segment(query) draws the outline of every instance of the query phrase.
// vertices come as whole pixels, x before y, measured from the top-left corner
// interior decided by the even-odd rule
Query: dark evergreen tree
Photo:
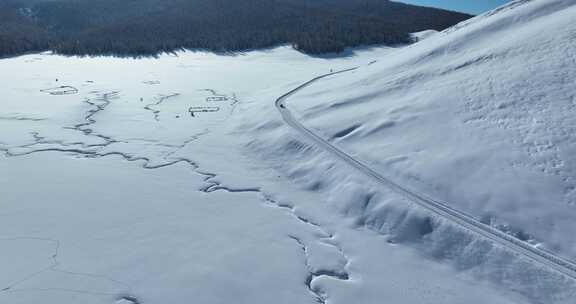
[[[0,0],[0,38],[0,57],[44,50],[49,50],[68,55],[154,56],[159,53],[187,49],[199,49],[220,52],[236,52],[288,44],[305,53],[314,54],[341,52],[347,47],[382,44],[387,45],[400,44],[412,42],[409,33],[429,29],[441,30],[472,16],[454,12],[414,6],[383,0]]]

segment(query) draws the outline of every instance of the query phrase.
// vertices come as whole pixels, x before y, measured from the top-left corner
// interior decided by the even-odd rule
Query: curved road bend
[[[382,186],[390,188],[425,209],[466,229],[482,236],[492,241],[532,260],[548,267],[576,281],[576,264],[568,260],[541,249],[536,248],[531,245],[501,231],[480,222],[473,217],[451,207],[447,203],[434,199],[403,186],[373,170],[363,163],[349,155],[315,133],[296,120],[286,106],[287,99],[301,90],[324,78],[338,74],[357,70],[357,67],[319,76],[299,86],[278,98],[275,102],[276,107],[280,113],[285,123],[307,138],[315,144]]]

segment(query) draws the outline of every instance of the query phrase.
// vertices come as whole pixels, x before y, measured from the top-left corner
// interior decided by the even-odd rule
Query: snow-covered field
[[[507,290],[494,291],[486,284],[479,287],[469,276],[457,274],[447,266],[431,264],[407,249],[392,246],[376,235],[354,229],[323,204],[318,194],[301,190],[284,177],[260,164],[258,158],[243,153],[245,141],[233,132],[238,122],[258,117],[260,113],[237,112],[237,107],[258,91],[271,87],[278,93],[317,73],[370,62],[390,52],[388,48],[361,51],[356,56],[340,59],[311,59],[286,48],[231,57],[194,53],[140,60],[101,58],[89,59],[67,58],[45,54],[1,60],[3,91],[0,125],[1,149],[7,152],[0,162],[0,187],[2,263],[0,300],[7,303],[131,303],[176,303],[186,301],[202,303],[314,303],[328,299],[332,303],[350,303],[357,299],[364,303],[379,303],[382,297],[413,304],[425,301],[459,303],[473,299],[481,302],[512,303],[503,295]],[[190,108],[218,108],[217,112],[198,112],[191,116]]]
[[[572,258],[576,257],[574,195],[574,84],[576,27],[570,22],[576,14],[572,1],[522,1],[442,33],[420,32],[421,42],[409,47],[362,49],[342,57],[310,58],[285,47],[233,56],[189,52],[152,59],[75,58],[38,54],[0,60],[0,211],[0,303],[32,304],[39,303],[336,303],[573,303],[576,287],[571,280],[508,249],[427,213],[390,189],[380,187],[307,140],[283,122],[273,103],[278,97],[318,75],[353,67],[360,69],[326,78],[296,93],[286,104],[302,122],[341,148],[403,185],[438,199],[532,243]]]

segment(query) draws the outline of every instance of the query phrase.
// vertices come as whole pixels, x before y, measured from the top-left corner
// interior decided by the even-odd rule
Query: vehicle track
[[[286,106],[287,99],[296,93],[318,81],[331,76],[356,70],[359,68],[355,67],[318,76],[306,82],[276,99],[275,105],[281,115],[284,122],[318,146],[335,156],[378,184],[389,188],[425,209],[440,217],[482,236],[516,253],[556,271],[576,281],[576,264],[566,259],[544,250],[535,247],[495,228],[482,223],[473,217],[469,215],[450,207],[448,203],[437,200],[412,190],[375,171],[360,161],[351,156],[315,133],[296,120]]]

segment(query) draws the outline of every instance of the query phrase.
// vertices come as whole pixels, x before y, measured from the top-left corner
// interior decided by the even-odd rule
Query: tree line
[[[237,52],[289,44],[299,51],[309,54],[341,53],[345,48],[366,45],[390,45],[410,43],[412,38],[409,33],[430,29],[442,30],[472,16],[465,14],[398,3],[385,0],[156,0],[3,0],[0,5],[0,56],[9,56],[30,52],[48,50],[67,55],[87,55],[148,56],[185,49],[197,49],[218,52]]]

